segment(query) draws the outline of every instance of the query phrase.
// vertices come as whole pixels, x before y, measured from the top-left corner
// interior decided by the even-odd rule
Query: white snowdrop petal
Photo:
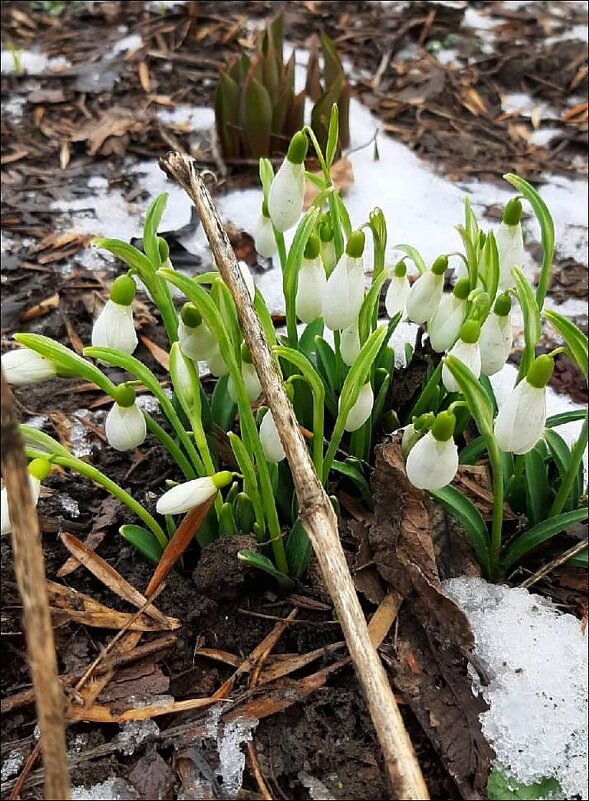
[[[105,433],[110,446],[119,451],[133,450],[144,442],[147,434],[145,417],[135,403],[128,408],[115,403],[108,414],[105,423]]]
[[[460,339],[448,353],[454,356],[462,362],[465,366],[469,368],[476,378],[479,378],[481,371],[481,359],[479,343],[466,343],[461,340]],[[448,392],[461,392],[460,388],[454,377],[445,364],[442,369],[442,380],[445,387]]]
[[[393,276],[389,284],[385,297],[385,308],[388,316],[392,318],[401,311],[402,317],[406,316],[406,306],[410,288],[409,280],[406,276]]]
[[[252,403],[260,396],[262,389],[254,365],[243,361],[242,366],[242,376],[249,401]],[[237,392],[232,378],[230,376],[228,383],[228,392],[234,403],[237,403]]]
[[[341,332],[340,345],[340,353],[345,364],[350,367],[353,363],[361,348],[357,321],[351,326],[345,329]]]
[[[263,258],[271,258],[275,253],[277,248],[271,219],[261,214],[254,230],[254,242],[256,250]]]
[[[297,317],[303,322],[309,324],[319,317],[322,312],[324,295],[327,282],[325,270],[319,257],[312,260],[304,259],[298,274],[298,284],[295,305]]]
[[[413,485],[419,489],[432,490],[440,489],[450,483],[455,477],[459,461],[457,445],[452,438],[445,441],[437,441],[430,431],[413,445],[407,458],[406,467],[407,476]]]
[[[505,291],[515,285],[511,270],[514,265],[521,268],[524,261],[524,246],[521,222],[514,226],[510,226],[502,222],[499,227],[495,236],[499,260],[499,269],[500,273],[499,282],[499,292]]]
[[[229,373],[229,369],[224,360],[218,348],[216,348],[208,357],[206,360],[207,366],[211,374],[216,377],[219,378],[228,374]]]
[[[349,432],[355,431],[361,427],[367,421],[371,414],[374,402],[374,396],[371,384],[368,382],[361,388],[357,399],[347,416],[345,426],[345,430]]]
[[[238,265],[247,288],[249,295],[251,301],[253,302],[255,298],[255,286],[253,277],[249,267],[246,262],[242,261],[238,261]]]
[[[304,194],[304,164],[293,164],[285,158],[272,183],[268,199],[268,210],[273,224],[278,231],[284,232],[293,227],[297,222],[302,210]]]
[[[481,329],[479,343],[481,358],[481,371],[483,375],[491,376],[500,371],[503,367],[511,351],[512,341],[512,327],[509,317],[499,317],[493,312],[488,315]]]
[[[362,258],[353,258],[344,254],[329,277],[326,284],[323,305],[323,318],[326,326],[332,330],[342,330],[352,325],[358,317],[364,297],[364,275]]]
[[[0,510],[1,524],[0,531],[1,535],[5,535],[11,532],[10,511],[8,501],[8,495],[5,487],[1,489],[0,498]],[[28,477],[31,494],[34,505],[36,506],[40,495],[41,483],[35,476],[29,474]]]
[[[533,387],[525,378],[513,390],[500,408],[495,420],[494,435],[501,450],[519,455],[529,452],[543,436],[546,422],[546,389]]]
[[[214,335],[204,322],[194,328],[187,326],[180,319],[178,327],[178,338],[182,352],[187,357],[195,361],[206,360],[211,356],[217,347],[217,342]]]
[[[123,353],[132,354],[137,347],[138,341],[134,325],[131,305],[127,306],[108,300],[95,322],[92,331],[92,345],[96,347],[103,347],[115,349]]]
[[[278,463],[287,457],[282,446],[271,411],[269,409],[264,416],[259,431],[260,441],[267,461],[273,463]]]
[[[7,382],[14,386],[23,386],[37,383],[55,378],[57,374],[55,364],[29,348],[21,348],[2,354],[1,363]]]
[[[161,514],[170,514],[174,515],[184,513],[204,503],[213,495],[218,491],[209,475],[204,477],[185,482],[174,487],[167,491],[158,501],[156,505],[157,512]]]
[[[461,328],[465,318],[466,310],[466,301],[456,298],[454,294],[450,293],[443,296],[433,316],[426,326],[432,349],[440,354],[453,346],[460,333]]]
[[[415,283],[411,286],[407,300],[407,315],[409,320],[417,324],[421,324],[430,320],[434,315],[437,309],[441,299],[443,290],[443,276],[439,276],[429,270],[427,272],[419,276]]]

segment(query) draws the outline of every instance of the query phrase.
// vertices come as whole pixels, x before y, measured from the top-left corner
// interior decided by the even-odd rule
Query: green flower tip
[[[454,288],[453,293],[456,298],[460,300],[466,300],[470,293],[470,280],[467,276],[458,280]]]
[[[529,370],[526,376],[527,382],[532,386],[539,389],[544,388],[550,380],[554,369],[554,360],[552,356],[545,354],[536,358]]]
[[[117,387],[114,397],[115,402],[120,406],[125,407],[130,407],[135,403],[136,397],[136,393],[133,387],[128,384],[122,384]]]
[[[512,303],[511,298],[508,292],[506,292],[498,296],[494,306],[494,311],[497,316],[502,317],[507,317],[510,312],[512,307]]]
[[[186,302],[181,310],[181,318],[184,325],[190,328],[197,328],[202,322],[202,316],[193,302]]]
[[[398,278],[402,278],[406,276],[407,272],[407,268],[406,264],[404,260],[400,260],[395,266],[393,271],[394,273],[394,277]]]
[[[307,153],[308,147],[308,140],[306,135],[303,131],[299,131],[292,137],[287,154],[287,160],[291,163],[297,165],[303,163]]]
[[[435,420],[435,416],[433,412],[428,412],[416,417],[414,417],[412,421],[413,426],[416,431],[423,431],[425,432],[431,429],[433,424]]]
[[[252,363],[251,353],[248,347],[244,341],[241,346],[241,358],[243,362],[250,364]]]
[[[322,243],[327,243],[333,241],[333,231],[331,225],[329,221],[325,221],[320,224],[319,230],[319,235]]]
[[[462,326],[460,333],[460,338],[464,343],[473,344],[479,340],[480,334],[480,326],[478,322],[474,320],[467,320]]]
[[[136,284],[129,274],[119,276],[113,283],[110,292],[110,300],[122,306],[128,306],[132,304],[136,293]]]
[[[346,246],[346,254],[353,258],[360,258],[364,252],[365,242],[365,236],[364,231],[358,230],[351,233]]]
[[[447,256],[439,256],[434,262],[430,270],[436,275],[440,276],[444,274],[448,267],[448,260]]]
[[[163,237],[157,237],[157,243],[161,262],[164,264],[168,261],[170,252],[169,244]]]
[[[30,462],[27,469],[30,475],[31,475],[41,482],[45,480],[51,471],[51,464],[46,459],[38,458]]]
[[[431,429],[433,437],[438,441],[442,442],[450,440],[453,436],[456,423],[455,415],[447,410],[438,414]]]
[[[312,233],[309,237],[304,253],[304,257],[310,260],[314,259],[318,257],[320,252],[320,240],[317,235]]]
[[[233,479],[233,473],[229,471],[222,471],[215,474],[211,477],[212,482],[217,489],[221,489],[231,483]]]
[[[503,215],[503,222],[509,226],[514,226],[520,223],[523,211],[521,202],[518,198],[514,198],[506,204]]]

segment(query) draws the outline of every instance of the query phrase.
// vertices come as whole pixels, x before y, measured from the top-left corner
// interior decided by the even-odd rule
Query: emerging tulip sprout
[[[353,224],[329,174],[338,146],[338,110],[333,105],[325,151],[309,127],[296,132],[276,176],[269,160],[259,160],[263,194],[260,218],[253,222],[256,247],[263,258],[275,256],[281,270],[286,314],[286,332],[278,332],[246,263],[240,263],[245,290],[260,320],[322,483],[331,492],[338,481],[370,502],[369,472],[378,438],[403,427],[401,446],[409,481],[441,502],[462,524],[488,577],[501,580],[529,550],[587,517],[582,459],[587,442],[587,414],[574,412],[547,420],[545,396],[556,353],[566,352],[587,376],[587,339],[567,318],[543,308],[553,254],[554,233],[549,212],[535,189],[514,174],[505,176],[520,194],[508,203],[498,232],[482,232],[467,199],[464,222],[457,228],[464,243],[466,275],[444,292],[449,272],[448,254],[442,254],[428,267],[412,245],[395,246],[403,260],[387,259],[387,225],[379,208]],[[206,503],[210,508],[195,537],[201,547],[222,534],[251,533],[259,550],[239,554],[242,560],[266,571],[286,587],[305,571],[310,551],[300,524],[290,469],[274,418],[265,406],[259,379],[244,341],[232,296],[216,270],[192,278],[173,268],[167,244],[156,234],[168,197],[156,197],[146,214],[142,251],[112,238],[94,241],[125,264],[126,272],[113,282],[109,300],[93,326],[92,345],[80,356],[48,338],[33,334],[16,334],[20,348],[4,355],[1,362],[10,383],[19,386],[69,375],[91,382],[114,401],[104,424],[108,445],[120,451],[136,449],[150,436],[156,438],[177,465],[177,484],[161,494],[150,511],[96,468],[80,460],[42,431],[22,425],[30,460],[31,488],[36,498],[52,463],[90,478],[116,496],[142,524],[122,527],[121,532],[147,558],[158,561],[175,529],[178,516]],[[427,342],[420,359],[427,362],[426,376],[405,409],[392,409],[390,386],[395,380],[395,355],[389,343],[397,324],[405,318],[420,326]],[[169,373],[172,398],[138,356],[132,309],[138,279],[158,311],[169,342]],[[515,388],[499,409],[488,379],[509,359],[512,343],[511,308],[516,302],[522,311],[525,343]],[[541,226],[544,256],[536,294],[522,272],[521,202],[528,200]],[[493,504],[492,519],[488,525],[474,502],[452,485],[460,464],[476,464],[482,457],[489,466]],[[560,332],[565,346],[550,354],[537,355],[542,315]],[[555,429],[559,424],[584,418],[579,441],[570,450]],[[137,405],[136,391],[139,384],[157,400],[158,412],[153,416]],[[305,160],[310,144],[320,165],[321,178],[305,172]],[[310,208],[301,216],[306,179],[318,190]],[[123,383],[114,384],[100,365],[113,366],[126,373]],[[502,518],[507,503],[516,514],[518,529]],[[207,369],[213,378],[210,395],[201,384],[200,376]],[[2,494],[2,532],[9,531],[9,514]],[[405,347],[406,370],[412,371],[413,349]],[[420,273],[411,284],[407,266],[409,259]],[[282,232],[292,229],[295,233],[288,250]],[[371,237],[372,272],[364,268]],[[379,320],[381,296],[389,318]]]

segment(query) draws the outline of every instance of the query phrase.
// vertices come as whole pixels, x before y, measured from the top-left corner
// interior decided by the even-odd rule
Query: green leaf
[[[326,160],[328,167],[331,167],[337,151],[339,134],[339,111],[336,101],[332,104],[329,124],[326,151]]]
[[[270,150],[270,139],[272,131],[272,116],[273,110],[271,98],[265,86],[250,73],[242,87],[240,106],[240,112],[243,129],[243,135],[251,157],[256,158],[269,155]]]
[[[566,564],[572,567],[576,567],[587,570],[589,566],[588,552],[586,547],[584,550],[567,560]]]
[[[339,194],[336,192],[330,196],[330,201],[332,198],[346,238],[348,238],[353,231],[348,211],[344,203]]]
[[[96,385],[107,394],[111,396],[116,392],[116,386],[102,372],[99,368],[53,339],[39,334],[21,333],[15,335],[16,341],[54,362],[62,371],[76,376]]]
[[[565,440],[555,431],[550,429],[545,431],[544,435],[544,439],[549,448],[559,473],[562,478],[568,471],[571,460],[571,451]]]
[[[287,556],[290,572],[293,577],[298,579],[302,577],[310,563],[312,555],[312,547],[308,536],[301,522],[298,518],[293,525],[287,538],[286,549]]]
[[[230,397],[228,393],[228,384],[229,376],[225,375],[217,380],[212,396],[211,403],[211,408],[213,421],[224,433],[231,429],[236,413],[236,405]]]
[[[469,465],[475,465],[481,457],[486,452],[486,445],[484,439],[480,436],[470,441],[460,452],[459,461],[460,464]]]
[[[295,586],[294,582],[287,575],[276,569],[272,562],[265,555],[250,551],[238,551],[238,557],[239,561],[248,566],[265,572],[277,580],[281,588],[285,591],[292,591]]]
[[[145,558],[153,564],[158,564],[162,555],[164,550],[152,532],[140,526],[132,524],[124,524],[119,529],[119,533]]]
[[[394,246],[394,250],[400,250],[406,254],[414,263],[421,275],[427,271],[427,265],[417,250],[413,246],[404,244],[399,244]]]
[[[588,511],[586,507],[559,514],[536,525],[526,531],[507,548],[502,559],[502,566],[505,572],[519,561],[526,554],[541,544],[578,523],[583,523],[587,519]]]
[[[464,196],[465,229],[470,240],[473,244],[477,239],[478,235],[478,222],[472,208],[469,196]]]
[[[580,421],[585,418],[586,410],[584,409],[579,409],[556,414],[546,419],[546,428],[554,428],[568,423]]]
[[[478,380],[466,365],[453,355],[448,355],[443,360],[449,370],[456,381],[467,403],[470,412],[473,417],[482,436],[488,438],[493,438],[493,411],[491,402],[487,394],[481,386]]]
[[[322,318],[320,317],[306,326],[304,331],[299,341],[299,348],[312,362],[316,353],[316,347],[315,338],[322,336],[324,329],[324,324]]]
[[[484,375],[480,375],[479,382],[486,393],[491,403],[493,411],[493,416],[494,418],[498,410],[498,406],[495,394],[491,383],[488,377]]]
[[[509,777],[498,767],[494,767],[489,775],[487,787],[487,793],[488,801],[533,801],[553,797],[559,797],[562,793],[560,786],[555,778],[547,778],[531,785],[524,785]]]
[[[332,466],[333,470],[351,481],[356,487],[360,493],[360,496],[364,503],[371,507],[372,505],[372,491],[367,481],[360,470],[358,460],[354,459],[348,459],[344,462],[334,459]]]
[[[19,429],[24,441],[25,446],[31,447],[47,455],[54,454],[67,457],[71,457],[71,453],[63,446],[49,435],[32,426],[21,424]]]
[[[500,275],[498,250],[494,233],[490,231],[486,238],[482,253],[481,267],[483,282],[491,304],[493,302],[497,293]],[[473,289],[477,287],[472,286]]]
[[[259,172],[260,182],[262,186],[265,201],[267,201],[271,185],[274,178],[274,170],[271,161],[266,158],[261,158],[259,162]]]
[[[508,173],[503,176],[505,180],[512,184],[529,202],[539,223],[541,231],[541,242],[543,250],[543,257],[540,275],[536,292],[536,300],[538,308],[542,310],[548,288],[554,253],[555,239],[554,223],[548,208],[540,196],[530,184],[515,174]]]
[[[154,268],[148,257],[133,246],[117,239],[107,238],[95,238],[92,243],[94,247],[108,251],[117,258],[125,263],[128,267],[136,272],[143,279],[147,276],[153,275]]]
[[[372,326],[372,321],[376,319],[376,311],[377,313],[382,288],[385,281],[388,277],[384,270],[372,284],[362,303],[359,315],[359,335],[361,345],[365,342],[371,332]]]
[[[246,493],[240,492],[237,496],[234,505],[234,513],[239,532],[247,534],[252,532],[255,521],[255,513],[252,501]]]
[[[528,520],[534,525],[546,518],[550,507],[551,495],[547,472],[546,465],[539,449],[536,447],[524,455],[525,471],[525,482]]]
[[[222,506],[218,516],[219,524],[219,535],[237,535],[238,531],[237,524],[233,512],[233,508],[231,504],[226,502]]]
[[[469,499],[453,486],[449,485],[439,490],[430,491],[431,495],[443,505],[446,510],[456,518],[465,529],[478,560],[487,576],[489,573],[489,556],[490,540],[487,526],[479,510]]]
[[[322,337],[315,336],[315,344],[317,356],[317,365],[329,387],[334,392],[337,388],[337,370],[335,354],[329,345]]]
[[[518,266],[512,268],[512,273],[516,286],[516,291],[522,312],[524,327],[524,335],[525,345],[518,373],[518,382],[526,375],[535,357],[535,348],[541,336],[541,322],[540,313],[535,296],[527,279]]]
[[[168,200],[168,193],[162,193],[154,199],[150,205],[146,214],[143,231],[143,249],[148,258],[156,271],[161,265],[161,261],[159,249],[157,241],[157,231]]]
[[[244,444],[237,434],[233,432],[229,432],[228,436],[232,450],[238,464],[240,472],[243,476],[243,480],[244,492],[248,495],[252,502],[254,509],[256,521],[261,530],[265,531],[266,525],[264,512],[260,493],[259,491],[256,470],[253,461]]]
[[[553,310],[549,309],[544,311],[544,315],[549,322],[557,329],[565,341],[571,353],[574,360],[584,376],[586,383],[588,379],[588,338],[575,324],[559,313]]]

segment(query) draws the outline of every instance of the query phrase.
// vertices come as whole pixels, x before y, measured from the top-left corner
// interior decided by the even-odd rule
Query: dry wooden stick
[[[291,469],[299,504],[299,516],[312,544],[336,610],[375,728],[383,753],[388,773],[397,799],[429,799],[427,787],[385,672],[371,640],[339,539],[336,516],[315,470],[258,319],[252,305],[235,256],[218,213],[193,159],[178,152],[173,152],[160,159],[160,167],[181,185],[195,204],[220,274],[233,296],[243,336],[249,349]]]
[[[1,397],[2,471],[9,502],[15,574],[23,605],[23,624],[41,734],[40,741],[44,767],[45,799],[70,799],[70,787],[63,710],[64,700],[58,674],[56,655],[45,581],[45,572],[38,520],[30,491],[24,445],[20,435],[12,395],[2,371],[1,382]]]

